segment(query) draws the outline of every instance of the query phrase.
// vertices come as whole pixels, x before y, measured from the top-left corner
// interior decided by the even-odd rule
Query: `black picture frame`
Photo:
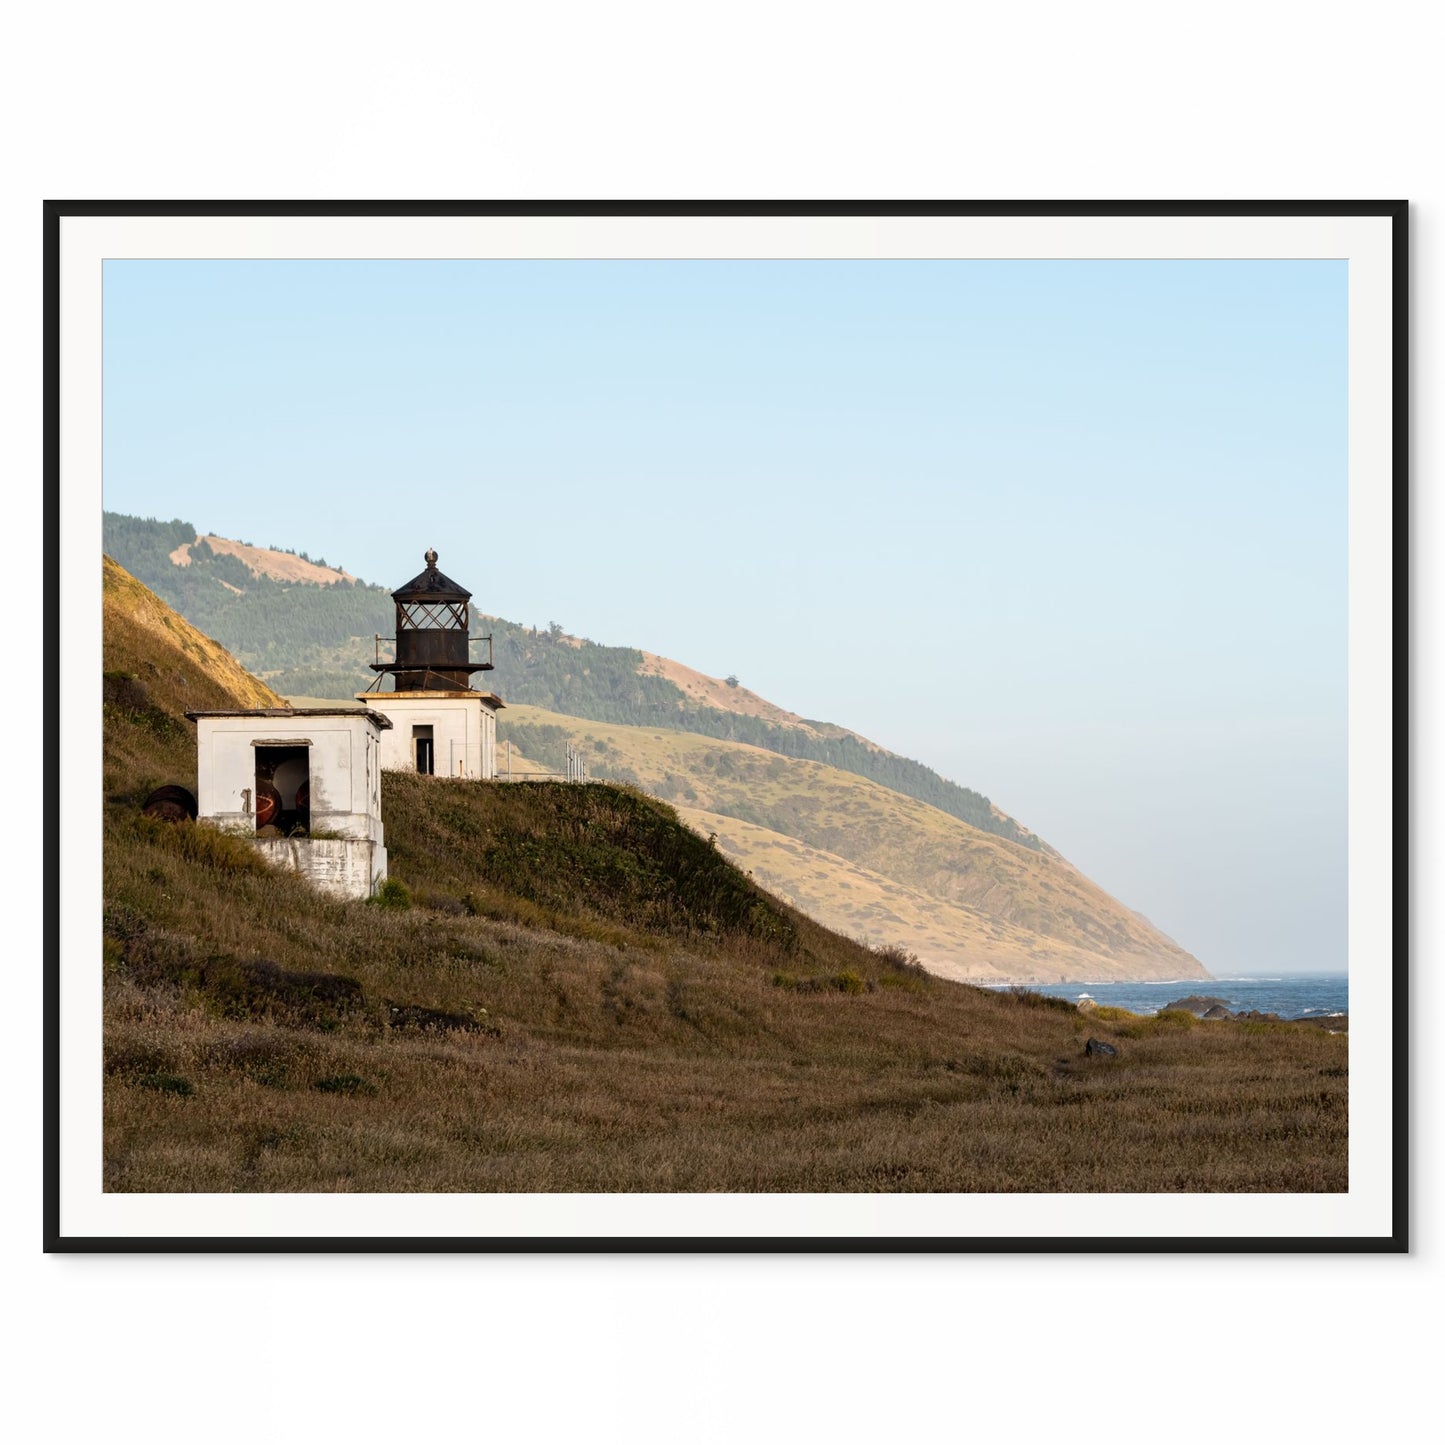
[[[678,1236],[505,1236],[501,1237],[310,1234],[230,1236],[69,1234],[62,1229],[62,892],[68,837],[57,819],[47,816],[44,839],[44,1247],[47,1252],[581,1252],[992,1252],[1399,1253],[1409,1250],[1410,1155],[1407,762],[1407,675],[1394,678],[1389,727],[1396,753],[1392,774],[1394,869],[1389,887],[1397,929],[1389,963],[1391,986],[1389,1099],[1391,1156],[1388,1229],[1372,1234],[1134,1237],[1111,1235],[931,1237]],[[747,203],[743,202],[415,202],[113,201],[62,200],[44,202],[44,520],[46,557],[58,558],[62,545],[62,232],[66,220],[85,218],[440,219],[619,217],[647,219],[832,217],[1173,219],[1374,218],[1389,226],[1390,482],[1394,564],[1407,596],[1410,432],[1409,209],[1406,201],[1048,201]],[[50,564],[44,574],[46,676],[62,677],[65,659],[60,629],[62,568]],[[58,690],[46,690],[46,733],[57,729]]]

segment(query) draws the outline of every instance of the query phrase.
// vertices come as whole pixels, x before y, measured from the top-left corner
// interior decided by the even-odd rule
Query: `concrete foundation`
[[[366,898],[372,896],[386,877],[386,848],[372,840],[287,837],[257,837],[254,843],[259,852],[274,866],[301,874],[322,892],[341,898]]]

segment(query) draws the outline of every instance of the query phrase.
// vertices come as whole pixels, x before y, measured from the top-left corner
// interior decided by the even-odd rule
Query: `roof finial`
[[[438,559],[438,554],[434,548],[429,548],[423,556],[428,568],[435,569]]]

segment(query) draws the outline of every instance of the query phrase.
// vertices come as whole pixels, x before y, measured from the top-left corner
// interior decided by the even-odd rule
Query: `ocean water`
[[[1039,992],[1075,1001],[1086,995],[1099,1004],[1119,1007],[1141,1014],[1154,1014],[1166,1005],[1193,995],[1221,998],[1232,1011],[1253,1010],[1276,1013],[1285,1019],[1348,1013],[1348,976],[1343,974],[1226,977],[1158,983],[1074,983],[1035,986]]]

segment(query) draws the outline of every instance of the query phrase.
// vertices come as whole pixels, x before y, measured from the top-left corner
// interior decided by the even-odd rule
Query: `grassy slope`
[[[678,806],[743,866],[833,928],[908,947],[937,971],[956,977],[1034,981],[1208,977],[1199,962],[1052,852],[1030,849],[993,835],[868,780],[809,760],[786,758],[759,748],[672,731],[587,722],[519,705],[503,713],[504,729],[559,726],[584,745],[597,776],[624,776]]]
[[[808,847],[795,838],[721,814],[679,806],[678,817],[704,835],[715,835],[720,849],[762,885],[830,927],[873,944],[907,943],[929,970],[941,976],[986,983],[1025,979],[1035,970],[1047,979],[1088,968],[1102,973],[1105,966],[1073,950],[968,909],[957,908],[832,853]]]
[[[1338,1190],[1346,1187],[1347,1039],[1304,1026],[1087,1018],[1052,1001],[986,992],[931,977],[826,930],[759,889],[658,802],[628,789],[540,784],[500,786],[387,774],[383,803],[395,874],[409,882],[418,907],[390,909],[324,899],[295,877],[269,872],[245,843],[199,826],[151,824],[135,807],[148,778],[188,781],[185,706],[224,705],[235,675],[182,628],[132,617],[153,602],[108,575],[106,670],[145,678],[146,698],[106,709],[104,1182],[112,1190],[974,1190]],[[1116,1060],[1083,1057],[1090,1033],[1118,1044]]]
[[[200,633],[109,557],[103,558],[104,660],[103,696],[107,726],[104,783],[108,796],[122,791],[142,799],[154,786],[174,782],[196,789],[195,729],[181,716],[185,711],[232,707],[269,707],[284,702],[266,685],[246,672],[220,645]]]

